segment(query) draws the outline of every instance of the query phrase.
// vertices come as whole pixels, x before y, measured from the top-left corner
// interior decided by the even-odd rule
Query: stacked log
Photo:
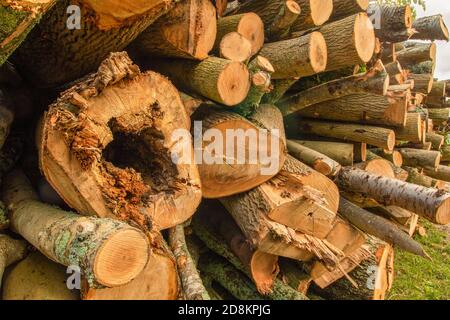
[[[448,81],[434,79],[437,44],[418,40],[449,40],[448,31],[441,15],[414,19],[410,5],[381,5],[365,0],[253,0],[243,1],[209,0],[101,1],[86,0],[42,1],[7,1],[0,4],[0,18],[12,22],[0,28],[0,178],[2,182],[0,209],[0,285],[3,277],[3,299],[166,300],[254,299],[259,300],[354,299],[384,299],[393,283],[394,248],[424,258],[430,257],[412,237],[420,218],[441,225],[450,223],[450,144],[447,138],[450,113]],[[70,290],[66,270],[80,273],[79,291]],[[69,4],[75,13],[67,20]]]

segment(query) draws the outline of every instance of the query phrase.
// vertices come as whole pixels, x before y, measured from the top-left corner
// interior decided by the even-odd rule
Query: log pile
[[[441,225],[450,224],[450,142],[447,138],[450,124],[449,82],[435,79],[436,40],[448,40],[448,31],[441,15],[413,20],[410,6],[375,5],[366,0],[259,0],[237,1],[184,0],[132,1],[126,0],[28,1],[0,1],[0,18],[11,22],[0,26],[0,284],[3,277],[2,299],[168,300],[253,299],[283,300],[332,299],[384,299],[394,282],[394,247],[426,259],[430,257],[412,237],[419,217]],[[66,20],[69,4],[74,11],[73,29]],[[71,288],[66,270],[78,270]],[[77,8],[80,14],[80,28],[76,28]],[[370,20],[375,11],[380,21]]]

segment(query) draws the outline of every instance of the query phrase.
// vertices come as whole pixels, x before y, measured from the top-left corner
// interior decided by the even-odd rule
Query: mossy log
[[[158,18],[173,8],[176,0],[157,0],[153,1],[141,0],[108,0],[99,2],[95,0],[64,0],[57,1],[33,30],[15,53],[12,58],[19,71],[36,86],[42,88],[53,88],[78,79],[95,70],[111,52],[121,51]],[[68,16],[68,9],[70,5],[78,5],[78,7],[71,7]]]
[[[408,177],[407,182],[412,183],[426,187],[431,188],[445,189],[445,184],[443,181],[432,178],[423,174],[421,169],[420,172],[417,168],[409,167],[405,166],[404,168],[408,173]]]
[[[350,141],[366,143],[378,147],[389,150],[393,150],[395,143],[395,134],[393,130],[374,126],[355,124],[312,120],[306,119],[308,120],[301,120],[295,121],[298,127],[297,131],[309,134],[314,134],[325,137],[337,138]]]
[[[79,266],[91,286],[101,285],[111,287],[122,285],[134,279],[144,268],[148,261],[150,253],[148,242],[144,234],[137,229],[115,220],[103,218],[83,217],[77,214],[65,211],[39,202],[38,197],[24,173],[20,171],[14,171],[7,175],[4,182],[3,199],[11,213],[10,217],[12,230],[18,233],[39,250],[54,261],[67,266]]]
[[[50,260],[39,252],[32,252],[24,260],[20,262],[6,275],[4,282],[2,300],[80,300],[80,295],[77,290],[69,290],[67,285],[68,275],[64,267]]]
[[[420,186],[395,179],[384,177],[366,172],[359,169],[345,167],[339,172],[337,183],[342,189],[367,195],[384,205],[395,205],[410,210],[423,217],[437,224],[446,224],[450,222],[450,193],[444,192],[440,190]]]
[[[434,41],[437,40],[442,40],[449,41],[449,32],[447,27],[441,14],[436,14],[438,15],[429,16],[416,19],[413,24],[413,28],[418,32],[412,36],[411,39],[428,40]]]
[[[354,157],[354,148],[353,144],[336,142],[320,141],[293,140],[292,140],[296,143],[304,146],[313,150],[320,152],[339,163],[342,166],[352,166]]]
[[[67,204],[82,214],[113,218],[137,224],[144,230],[160,230],[172,227],[186,220],[193,214],[201,199],[200,178],[194,160],[190,133],[190,121],[176,89],[165,77],[150,71],[143,74],[124,52],[111,54],[102,64],[97,72],[63,93],[57,101],[50,106],[39,129],[38,143],[40,167],[47,180]],[[177,129],[182,131],[182,138],[172,133]]]
[[[148,28],[140,34],[132,44],[130,49],[135,52],[140,56],[144,58],[155,56],[186,58],[200,60],[207,58],[215,42],[217,30],[216,11],[214,5],[208,0],[187,0],[185,1],[178,1],[173,8],[165,15],[160,18]]]

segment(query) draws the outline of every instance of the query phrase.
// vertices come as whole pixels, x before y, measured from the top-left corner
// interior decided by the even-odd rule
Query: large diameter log
[[[330,21],[334,21],[339,20],[351,15],[366,11],[369,5],[369,0],[333,0],[333,11],[331,16]]]
[[[362,193],[367,195],[379,202],[385,205],[395,205],[409,210],[435,223],[442,224],[446,224],[450,222],[450,194],[442,191],[415,185],[398,180],[380,176],[363,171],[359,169],[349,168],[343,168],[338,175],[338,184],[345,190]]]
[[[248,69],[243,63],[235,61],[231,61],[215,57],[211,57],[200,62],[184,60],[169,60],[155,61],[151,62],[153,68],[165,75],[179,87],[199,94],[216,102],[229,106],[237,105],[245,99],[250,89],[250,78]]]
[[[249,13],[237,14],[219,18],[217,22],[217,33],[216,42],[220,41],[225,35],[231,32],[237,32],[243,36],[251,42],[252,47],[251,51],[252,55],[256,54],[261,48],[263,46],[265,37],[264,32],[264,24],[260,17],[253,12],[247,12]],[[213,46],[217,47],[217,43]]]
[[[407,113],[406,118],[406,123],[404,127],[398,127],[394,129],[397,141],[407,141],[411,142],[420,143],[423,141],[423,135],[421,115],[418,113]]]
[[[323,154],[315,150],[309,148],[303,145],[292,140],[288,140],[287,143],[288,150],[290,154],[300,161],[308,165],[317,171],[327,176],[335,176],[342,166],[337,162]]]
[[[399,61],[403,68],[407,68],[409,66],[415,65],[429,60],[433,61],[436,60],[436,43],[418,43],[408,47],[396,53],[397,60]]]
[[[413,28],[418,32],[412,36],[411,39],[428,40],[434,41],[435,40],[442,40],[449,41],[449,32],[447,27],[441,14],[431,16],[423,17],[415,20],[413,24]]]
[[[176,88],[164,77],[153,72],[141,73],[125,53],[115,53],[103,62],[97,73],[68,90],[50,107],[43,120],[38,139],[39,143],[40,168],[51,185],[68,204],[82,214],[113,218],[136,223],[145,230],[169,228],[186,220],[193,214],[201,199],[200,178],[193,157],[192,141],[189,133],[190,122]],[[176,129],[181,134],[174,134]]]
[[[66,268],[50,260],[39,252],[32,252],[25,259],[14,266],[5,278],[2,299],[5,300],[80,300],[79,294],[73,290],[69,290],[67,284],[67,279],[69,275],[66,272]]]
[[[353,94],[337,99],[319,103],[298,111],[295,116],[318,119],[342,121],[349,122],[362,123],[374,125],[382,125],[401,127],[405,125],[407,113],[407,105],[408,99],[405,97],[393,97],[370,94]]]
[[[393,223],[383,218],[373,214],[355,205],[344,198],[340,198],[339,213],[359,229],[384,241],[394,246],[406,251],[423,257],[427,256],[420,244],[415,241]]]
[[[381,5],[375,2],[369,5],[367,12],[371,15],[375,17],[376,29],[375,28],[377,36],[384,41],[388,41],[392,40],[392,34],[396,32],[402,32],[411,28],[412,26],[413,18],[411,6],[407,5],[403,6],[387,5]],[[400,42],[398,41],[392,41],[395,42]]]
[[[300,6],[302,10],[301,14],[291,27],[291,31],[302,31],[310,29],[324,24],[330,17],[332,13],[333,9],[333,0],[295,0]]]
[[[6,178],[4,182],[3,199],[11,213],[10,219],[12,229],[21,235],[41,252],[54,261],[67,266],[79,266],[92,287],[98,284],[110,287],[118,286],[127,283],[139,275],[147,263],[150,255],[149,245],[145,235],[139,230],[119,221],[105,218],[83,217],[40,202],[24,173],[20,171],[13,171]]]
[[[111,288],[96,288],[90,287],[86,281],[82,281],[81,294],[83,300],[176,300],[180,298],[181,285],[178,276],[176,259],[171,252],[169,247],[162,238],[161,234],[152,233],[152,251],[147,264],[144,269],[135,279],[124,285]]]
[[[81,11],[74,10],[67,12],[72,0],[62,0],[57,2],[48,12],[15,53],[13,59],[19,70],[25,70],[22,74],[32,81],[35,86],[42,87],[56,87],[78,79],[95,70],[110,52],[121,51],[158,18],[172,9],[176,1],[158,0],[154,1],[140,0],[108,0],[104,1],[88,0],[79,1]]]
[[[378,95],[386,95],[389,84],[389,77],[387,73],[383,72],[383,66],[380,60],[377,68],[368,73],[351,76],[325,83],[321,85],[305,90],[283,99],[277,103],[284,116],[302,109],[327,101],[354,94],[371,93]],[[371,102],[369,98],[367,102]]]
[[[439,165],[441,157],[441,153],[438,151],[430,151],[418,149],[406,148],[401,148],[397,150],[401,153],[403,158],[403,162],[406,166],[423,168],[428,167],[436,169]]]
[[[358,64],[367,62],[372,58],[375,47],[375,35],[372,23],[366,13],[360,13],[325,25],[317,30],[323,34],[328,48],[328,59],[326,71],[331,71]]]
[[[195,146],[196,150],[203,151],[200,156],[201,162],[198,166],[202,183],[202,195],[207,198],[219,198],[250,190],[275,176],[283,166],[287,152],[282,117],[276,107],[269,105],[262,105],[251,116],[252,122],[235,113],[224,111],[211,112],[205,116],[201,117],[203,134],[208,134]],[[216,138],[214,142],[210,142],[213,131]],[[228,133],[231,128],[232,134]]]
[[[424,169],[425,174],[436,179],[438,179],[444,181],[450,182],[450,167],[444,165],[440,165],[437,167],[438,168],[434,170],[434,168],[425,168],[425,171]]]
[[[21,1],[20,5],[13,5],[15,4],[4,2],[0,7],[0,19],[3,23],[0,27],[0,66],[2,66],[13,52],[17,49],[27,36],[40,20],[41,18],[57,1],[53,0],[43,0],[41,1]]]
[[[354,148],[353,144],[336,142],[320,141],[293,140],[291,140],[306,147],[324,154],[325,155],[339,163],[342,166],[352,166],[354,157]]]
[[[276,42],[267,44],[261,49],[260,54],[269,60],[274,67],[275,71],[273,74],[273,79],[282,79],[309,76],[324,71],[327,65],[327,44],[320,32],[312,32],[310,34],[296,38]]]
[[[395,132],[389,129],[365,125],[354,124],[333,122],[329,122],[313,120],[301,120],[297,121],[298,131],[303,133],[314,134],[325,137],[337,138],[350,141],[366,143],[372,145],[389,150],[393,150],[395,143]]]
[[[328,234],[332,227],[336,211],[336,197],[338,197],[338,191],[335,185],[331,181],[290,156],[288,156],[285,164],[279,174],[267,182],[245,193],[221,199],[222,203],[226,204],[231,203],[235,211],[239,207],[245,208],[253,212],[259,212],[274,221],[301,232],[322,239]]]
[[[279,271],[278,264],[278,256],[262,252],[254,248],[243,234],[236,223],[219,202],[208,201],[202,205],[198,213],[193,220],[194,228],[205,241],[204,229],[206,228],[209,232],[216,234],[218,239],[221,237],[229,248],[239,260],[244,268],[246,273],[250,275],[258,290],[261,294],[266,295],[273,292],[274,282]]]
[[[179,57],[201,60],[206,59],[215,42],[217,29],[216,15],[216,11],[213,4],[208,0],[189,0],[178,2],[175,7],[139,35],[130,47],[143,57],[150,56]]]

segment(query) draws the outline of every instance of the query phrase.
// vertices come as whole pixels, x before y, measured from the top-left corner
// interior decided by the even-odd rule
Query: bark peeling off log
[[[49,109],[42,124],[40,142],[40,166],[48,181],[67,203],[81,213],[103,217],[113,217],[137,224],[145,230],[169,228],[184,221],[193,214],[201,198],[200,182],[197,169],[192,160],[187,164],[175,164],[171,158],[177,145],[172,134],[175,129],[184,129],[188,132],[190,124],[179,95],[175,88],[163,77],[153,72],[140,73],[139,68],[133,64],[125,53],[114,53],[102,63],[97,73],[65,92]],[[190,147],[191,138],[187,134],[187,139]]]

